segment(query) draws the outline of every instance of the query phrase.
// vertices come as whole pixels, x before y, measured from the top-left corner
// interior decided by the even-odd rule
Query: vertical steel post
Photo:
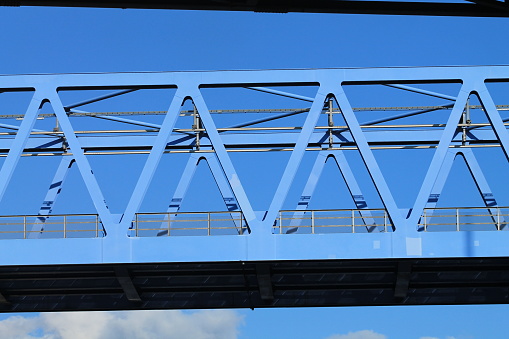
[[[98,224],[99,226],[98,219],[98,215],[95,215],[95,237],[98,238]]]
[[[466,143],[467,139],[467,127],[465,126],[469,120],[470,112],[470,107],[469,100],[470,102],[470,97],[468,97],[466,101],[466,106],[464,112],[463,110],[462,119],[462,125],[463,123],[462,130],[462,143],[463,147]],[[467,116],[468,114],[468,118]]]
[[[196,107],[193,102],[193,123],[192,127],[195,131],[196,130],[201,128],[201,125],[200,120],[198,115],[198,111]],[[196,131],[195,134],[195,142],[196,150],[200,150],[200,131]]]
[[[456,231],[460,231],[459,220],[459,208],[456,208]]]
[[[424,227],[424,231],[427,232],[427,218],[426,209],[424,209],[423,213]]]
[[[352,216],[351,214],[352,218],[352,233],[355,233],[355,210],[352,209],[352,214],[351,212]]]
[[[500,231],[500,208],[497,208],[497,230]]]
[[[135,215],[135,236],[138,237],[139,221],[139,216],[137,212]]]
[[[315,212],[313,209],[311,212],[311,233],[314,234],[315,232]]]
[[[384,221],[384,232],[387,232],[387,213],[385,209],[384,210],[384,217],[383,215]]]
[[[167,220],[168,226],[167,235],[170,236],[170,228],[171,224],[170,215],[168,212],[167,216]]]
[[[244,219],[242,211],[239,212],[240,220],[240,226],[241,234],[244,234],[243,227],[244,227],[243,224]]]
[[[279,211],[279,222],[280,234],[283,234],[282,229],[282,213],[283,212]]]
[[[211,230],[210,231],[211,225],[211,214],[209,211],[207,214],[207,222],[208,234],[206,235],[210,236]]]
[[[23,223],[23,231],[24,239],[26,239],[26,216],[24,216],[23,219],[24,220]]]
[[[64,215],[63,229],[64,237],[65,239],[66,237],[66,233],[67,229],[66,225],[67,221],[67,215]]]
[[[328,125],[329,129],[328,128],[329,138],[329,148],[332,148],[333,146],[333,131],[332,127],[334,126],[333,117],[333,100],[331,99],[329,99],[328,121]]]

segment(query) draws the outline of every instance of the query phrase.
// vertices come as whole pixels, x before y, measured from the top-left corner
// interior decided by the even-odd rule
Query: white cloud
[[[346,334],[337,334],[329,337],[326,339],[388,339],[385,335],[377,333],[371,330],[362,330],[360,331],[354,332],[350,332]]]
[[[236,339],[238,334],[238,326],[243,323],[243,318],[235,312],[227,310],[208,310],[195,312],[165,311],[109,312],[80,312],[58,313],[43,313],[35,317],[28,317],[12,316],[0,322],[0,331],[2,337],[16,339],[107,339],[146,339],[150,338],[215,339]]]

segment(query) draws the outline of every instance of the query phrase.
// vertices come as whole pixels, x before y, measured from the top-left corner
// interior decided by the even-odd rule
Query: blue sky
[[[509,45],[507,41],[509,19],[343,15],[293,14],[134,10],[34,8],[0,8],[0,74],[150,71],[350,67],[464,65],[509,64]],[[222,312],[199,311],[195,312],[157,313],[156,319],[170,323],[174,322],[190,329],[201,319],[211,319],[231,332],[213,332],[214,325],[202,320],[200,333],[186,332],[194,338],[215,338],[211,333],[230,338],[278,338],[403,339],[438,338],[442,339],[507,338],[504,316],[509,310],[507,305],[496,306],[382,307],[246,310]],[[12,318],[8,315],[1,315],[0,328],[6,331],[25,326],[33,326],[35,335],[51,338],[71,338],[64,330],[52,324],[68,319],[69,328],[83,320],[63,315],[30,315],[31,319]],[[143,318],[135,313],[131,316],[115,314],[107,315],[112,322],[123,317]],[[171,328],[154,329],[153,334],[166,335]],[[83,315],[83,319],[100,318],[102,313]],[[97,329],[98,338],[108,338],[107,332]],[[18,338],[31,338],[27,333],[20,333]],[[141,322],[141,326],[151,326]]]

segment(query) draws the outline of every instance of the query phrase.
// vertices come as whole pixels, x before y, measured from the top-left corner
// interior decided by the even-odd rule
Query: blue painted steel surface
[[[485,81],[508,81],[509,66],[485,66],[480,67],[433,67],[411,68],[278,70],[250,71],[78,74],[0,76],[0,89],[12,91],[34,89],[33,97],[15,137],[0,140],[0,149],[8,153],[0,171],[0,197],[4,193],[24,150],[41,149],[58,152],[64,137],[75,162],[107,234],[104,238],[82,239],[34,239],[0,240],[0,265],[12,265],[194,262],[233,261],[413,258],[501,257],[508,256],[508,232],[419,232],[418,224],[424,209],[434,203],[430,198],[440,193],[454,155],[463,154],[487,206],[493,207],[489,187],[467,145],[462,144],[457,127],[470,94],[478,96],[494,132],[471,128],[469,137],[478,141],[499,142],[507,158],[509,149],[509,135],[486,86]],[[233,201],[243,214],[251,233],[231,236],[159,237],[128,237],[129,231],[164,152],[172,152],[174,146],[195,147],[195,135],[172,134],[183,103],[191,101],[198,110],[203,126],[200,150],[195,150],[168,211],[178,211],[177,200],[183,199],[198,160],[206,158],[224,198]],[[357,149],[394,228],[393,232],[374,231],[363,234],[273,234],[272,229],[302,161],[303,155],[311,149],[323,150],[319,157],[334,155],[357,206],[361,208],[366,206],[355,177],[341,157],[343,150]],[[462,83],[457,98],[423,90],[420,94],[456,100],[442,131],[380,131],[362,128],[343,88],[352,84],[370,84],[433,83]],[[109,136],[77,135],[69,119],[73,107],[62,105],[60,90],[85,89],[125,89],[126,94],[136,88],[177,88],[162,124],[145,124],[159,127],[155,135]],[[201,91],[210,87],[249,87],[260,91],[264,87],[317,85],[318,89],[306,117],[303,125],[288,132],[254,133],[226,132],[216,126]],[[421,142],[436,145],[436,150],[416,200],[409,211],[399,207],[371,149],[378,143]],[[291,153],[268,209],[256,212],[232,163],[229,151],[231,146],[243,147],[266,145],[288,148]],[[115,147],[121,150],[142,149],[148,156],[126,208],[121,214],[111,214],[86,155],[89,150],[111,149]],[[50,102],[62,130],[60,134],[31,135],[40,107],[45,102]],[[347,125],[332,131],[333,148],[329,148],[328,129],[316,129],[320,115],[327,107],[329,99],[335,100]],[[323,164],[322,159],[313,171],[305,190],[310,192]],[[272,90],[272,94],[291,97],[291,93]],[[298,99],[309,99],[304,96],[294,95]],[[413,88],[397,85],[407,91]],[[367,222],[371,216],[364,215]]]
[[[311,199],[326,162],[331,159],[333,159],[339,169],[357,209],[367,209],[368,205],[361,191],[350,167],[342,151],[336,151],[320,151],[312,169],[305,187],[296,208],[299,211],[294,213],[294,218],[303,217]],[[368,227],[368,231],[372,231],[376,228],[379,232],[385,229],[381,226],[370,226],[375,224],[370,211],[360,211],[364,224]],[[297,231],[300,224],[300,220],[292,220],[291,226],[295,228],[287,230],[287,233],[293,233]]]
[[[61,161],[46,195],[43,202],[38,214],[39,215],[38,220],[42,223],[46,222],[47,217],[51,215],[53,207],[57,200],[58,196],[61,192],[62,187],[69,170],[74,162],[74,158],[63,156]],[[44,225],[42,224],[40,225],[34,225],[32,228],[32,232],[39,232],[44,229]],[[28,238],[38,238],[40,234],[36,233],[31,233]]]

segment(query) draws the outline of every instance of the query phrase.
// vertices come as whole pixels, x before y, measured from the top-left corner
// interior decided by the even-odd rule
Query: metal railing
[[[225,212],[188,212],[166,213],[137,213],[133,225],[130,236],[139,237],[172,236],[194,236],[227,235],[240,235],[248,233],[248,229],[241,211],[227,211]]]
[[[71,214],[69,215],[52,215],[48,216],[34,215],[22,215],[0,216],[0,239],[29,239],[66,238],[96,238],[105,236],[104,230],[97,214]]]
[[[509,221],[509,207],[460,207],[456,208],[436,208],[424,210],[418,225],[420,231],[429,232],[454,231],[500,231],[508,228],[506,226]]]
[[[329,210],[284,210],[280,211],[279,216],[274,225],[273,232],[280,234],[290,234],[294,233],[305,234],[344,233],[392,232],[393,228],[387,213],[385,209],[331,209]]]

